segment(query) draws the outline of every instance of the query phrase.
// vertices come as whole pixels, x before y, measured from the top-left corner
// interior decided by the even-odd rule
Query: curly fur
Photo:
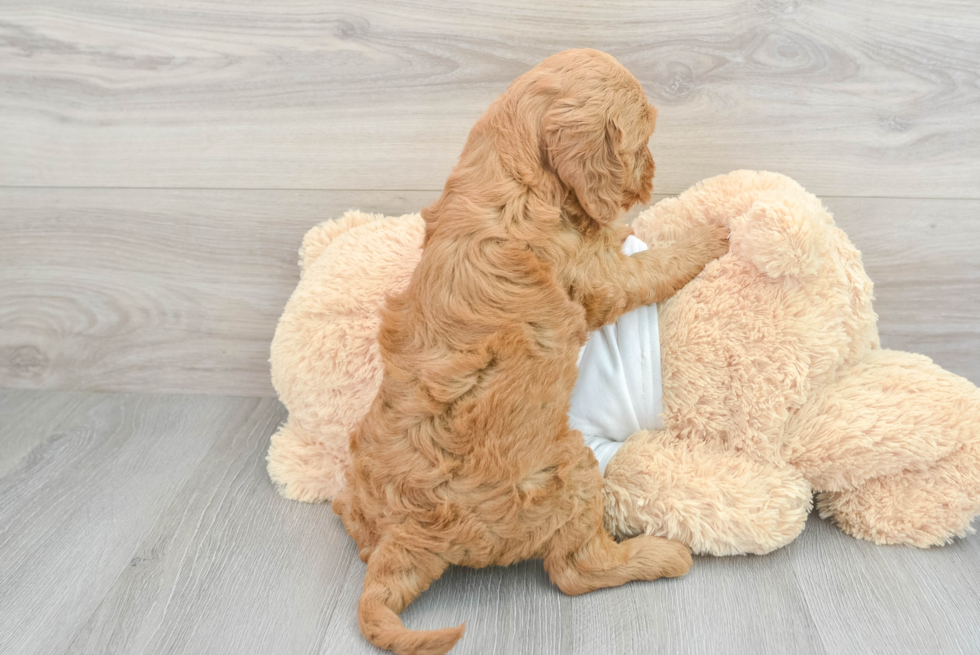
[[[644,212],[633,227],[641,238],[663,244],[683,237],[693,226],[717,223],[731,225],[731,251],[659,308],[668,431],[633,435],[610,462],[604,482],[606,527],[620,537],[649,534],[681,540],[697,552],[714,554],[765,553],[791,542],[804,527],[814,490],[819,512],[851,535],[877,542],[930,547],[967,534],[980,507],[980,390],[921,356],[884,350],[879,345],[872,302],[872,287],[856,250],[816,198],[784,175],[739,170],[707,181]],[[330,243],[320,257],[333,260],[329,275],[321,275],[318,262],[303,275],[304,299],[289,306],[276,340],[288,339],[298,350],[274,349],[273,368],[294,366],[294,359],[315,358],[319,365],[304,374],[277,376],[277,388],[290,410],[290,423],[312,424],[321,416],[363,416],[379,384],[380,357],[375,346],[357,363],[346,357],[346,341],[318,339],[320,314],[304,314],[310,308],[346,303],[377,323],[380,304],[370,307],[349,290],[348,267],[355,267],[367,286],[402,289],[416,263],[424,232],[419,216],[388,219],[380,232],[361,224]],[[311,432],[308,452],[285,440],[274,441],[269,460],[309,458],[304,467],[294,467],[281,490],[292,498],[297,489],[312,489],[322,500],[335,494],[341,465],[322,453],[348,454],[346,432]],[[363,269],[367,246],[403,261]],[[362,393],[339,394],[320,380],[341,380]],[[375,334],[352,333],[344,338],[373,339]]]
[[[439,200],[423,212],[425,234],[422,255],[404,291],[389,297],[383,310],[378,340],[384,370],[377,396],[350,438],[351,467],[333,505],[369,565],[358,614],[363,634],[375,645],[403,653],[444,652],[462,635],[462,627],[418,633],[405,629],[396,615],[451,564],[480,567],[542,557],[552,580],[566,593],[577,594],[634,580],[684,574],[691,563],[686,547],[651,536],[616,544],[603,528],[602,476],[580,433],[568,428],[567,411],[576,376],[577,355],[589,332],[638,306],[663,300],[695,276],[709,260],[727,250],[727,229],[697,227],[671,248],[655,248],[628,258],[619,251],[628,230],[616,221],[627,208],[650,197],[654,162],[647,146],[656,116],[637,80],[610,55],[584,49],[556,54],[514,82],[474,127]]]

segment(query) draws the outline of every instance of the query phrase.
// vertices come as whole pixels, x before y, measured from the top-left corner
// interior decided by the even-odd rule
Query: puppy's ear
[[[624,175],[623,164],[618,154],[622,132],[614,121],[574,100],[558,100],[545,114],[542,125],[542,135],[551,167],[565,185],[574,191],[583,210],[597,222],[606,223],[613,221],[622,213]]]

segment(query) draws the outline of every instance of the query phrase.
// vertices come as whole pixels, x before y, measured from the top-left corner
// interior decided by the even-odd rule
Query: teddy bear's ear
[[[825,210],[814,211],[810,203],[799,203],[791,198],[781,198],[772,202],[757,200],[746,212],[730,219],[730,251],[733,256],[750,262],[770,278],[787,280],[808,278],[818,274],[829,243],[832,220]]]
[[[299,252],[299,265],[303,271],[319,257],[328,245],[340,234],[356,227],[384,218],[384,214],[374,214],[366,213],[355,210],[348,210],[341,218],[325,221],[310,229],[304,236]]]

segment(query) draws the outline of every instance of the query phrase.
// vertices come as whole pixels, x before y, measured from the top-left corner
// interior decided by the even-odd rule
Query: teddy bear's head
[[[653,245],[670,241],[694,225],[714,222],[730,227],[730,253],[707,266],[700,276],[659,307],[666,426],[681,437],[717,435],[730,446],[765,461],[776,457],[787,418],[843,367],[854,363],[878,345],[876,317],[872,309],[872,283],[865,273],[859,254],[817,198],[785,176],[766,172],[740,171],[706,180],[677,197],[662,201],[639,216],[634,225],[636,236]]]

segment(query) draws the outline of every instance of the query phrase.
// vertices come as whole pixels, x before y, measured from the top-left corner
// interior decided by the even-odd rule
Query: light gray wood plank
[[[82,392],[41,392],[26,390],[0,389],[0,477],[19,464],[35,446],[49,437],[66,418],[92,407],[99,402],[99,398],[93,394]]]
[[[980,14],[971,0],[894,0],[884,12],[876,3],[713,0],[694,2],[631,0],[615,3],[575,0],[563,3],[493,0],[475,5],[427,0],[354,0],[338,4],[309,1],[215,3],[207,1],[47,0],[4,3],[0,82],[0,185],[56,186],[439,189],[459,153],[470,126],[507,84],[546,56],[569,47],[594,47],[612,52],[638,76],[661,115],[653,146],[659,165],[658,192],[675,194],[705,176],[742,167],[785,171],[818,194],[980,198],[980,88],[976,84],[980,45]]]
[[[884,347],[925,354],[950,371],[980,384],[980,203],[941,200],[917,201],[902,199],[827,198],[823,201],[833,213],[838,224],[862,252],[866,270],[873,281],[880,337]]]
[[[461,654],[568,653],[599,655],[622,653],[824,653],[817,627],[813,622],[795,576],[794,559],[806,555],[794,545],[765,557],[695,558],[694,568],[683,579],[632,583],[616,589],[602,590],[574,598],[566,596],[550,583],[540,562],[524,562],[511,567],[476,570],[453,567],[402,614],[403,622],[412,629],[430,629],[467,623],[467,632],[452,652]],[[358,562],[351,568],[330,627],[330,640],[318,652],[372,653],[357,630],[356,609],[366,567]]]
[[[214,441],[224,433],[248,430],[257,409],[274,401],[204,397],[126,396],[104,395],[93,405],[66,417],[32,453],[0,479],[0,653],[62,653],[122,572],[130,565],[145,532],[153,525]]]
[[[273,400],[6,391],[0,391],[0,419],[38,406],[40,397],[55,414],[54,399],[62,398],[67,406],[93,399],[95,404],[65,416],[50,438],[0,480],[0,651],[22,653],[210,653],[275,652],[285,654],[377,653],[359,634],[355,613],[365,568],[329,506],[292,503],[278,497],[265,475],[263,459],[267,437],[285,413]],[[805,532],[792,545],[763,557],[698,558],[685,578],[633,584],[576,597],[564,596],[551,585],[539,561],[479,570],[452,568],[401,615],[408,627],[421,629],[467,623],[467,632],[454,654],[764,653],[975,652],[980,642],[980,592],[974,582],[980,570],[980,542],[975,534],[946,547],[926,551],[858,542],[812,515]],[[50,420],[34,412],[39,427]]]
[[[813,515],[801,537],[791,545],[764,557],[697,557],[690,573],[682,579],[635,583],[570,599],[551,586],[539,562],[478,571],[452,568],[401,615],[412,629],[428,629],[467,622],[467,632],[453,653],[577,653],[595,655],[622,653],[874,653],[975,652],[980,644],[980,600],[973,580],[980,570],[980,542],[975,535],[943,548],[928,550],[881,547],[853,539]],[[325,643],[318,652],[373,653],[358,633],[355,610],[365,567],[357,562],[350,570]]]
[[[348,538],[328,505],[307,505],[284,501],[269,482],[264,465],[269,436],[286,416],[279,404],[267,399],[256,410],[244,430],[223,432],[135,551],[135,555],[71,645],[68,653],[308,653],[321,641],[337,601],[335,590],[357,557],[353,542]]]
[[[821,654],[825,652],[820,639],[820,626],[813,622],[793,571],[793,560],[805,554],[792,545],[763,557],[698,557],[688,575],[679,580],[659,580],[652,583],[632,583],[624,588],[604,591],[574,601],[571,624],[576,627],[574,651],[580,653],[720,653],[729,652],[754,653]]]
[[[571,610],[573,604],[580,601],[564,595],[551,584],[540,561],[527,561],[508,567],[490,567],[483,569],[451,568],[400,615],[407,628],[420,630],[450,627],[466,622],[466,632],[452,652],[461,655],[477,653],[489,655],[571,653],[576,628]],[[321,655],[336,653],[376,653],[360,633],[357,621],[357,605],[363,586],[366,565],[356,561],[349,571],[334,611],[327,636],[317,652]]]
[[[0,189],[0,339],[0,386],[86,390],[202,393],[273,396],[269,375],[268,350],[279,315],[298,279],[297,250],[305,230],[352,207],[394,215],[416,211],[436,197],[430,192],[331,192],[194,190]],[[868,272],[875,281],[880,330],[885,346],[924,353],[954,372],[980,383],[980,201],[824,197],[825,202],[862,252]]]
[[[273,396],[268,367],[269,346],[279,315],[299,278],[298,251],[304,231],[353,207],[396,215],[417,210],[438,195],[426,192],[314,192],[0,189],[0,352],[0,386],[175,393],[187,392]]]
[[[526,562],[510,567],[478,570],[452,568],[401,615],[405,624],[412,629],[430,629],[467,623],[467,632],[452,653],[507,655],[514,653],[573,653],[587,655],[611,655],[621,653],[824,653],[817,626],[812,620],[794,571],[794,559],[805,555],[793,546],[765,557],[697,558],[691,572],[682,579],[632,583],[619,588],[602,590],[574,598],[564,595],[549,582],[540,562]],[[356,606],[363,582],[364,566],[358,562],[350,571],[330,626],[329,641],[320,647],[319,653],[372,653],[357,629]]]
[[[980,540],[975,534],[944,547],[925,550],[903,547],[884,547],[850,538],[827,522],[811,517],[808,527],[797,543],[806,556],[794,559],[797,576],[809,609],[829,653],[862,655],[868,653],[980,653],[980,588],[976,585],[980,570]]]

